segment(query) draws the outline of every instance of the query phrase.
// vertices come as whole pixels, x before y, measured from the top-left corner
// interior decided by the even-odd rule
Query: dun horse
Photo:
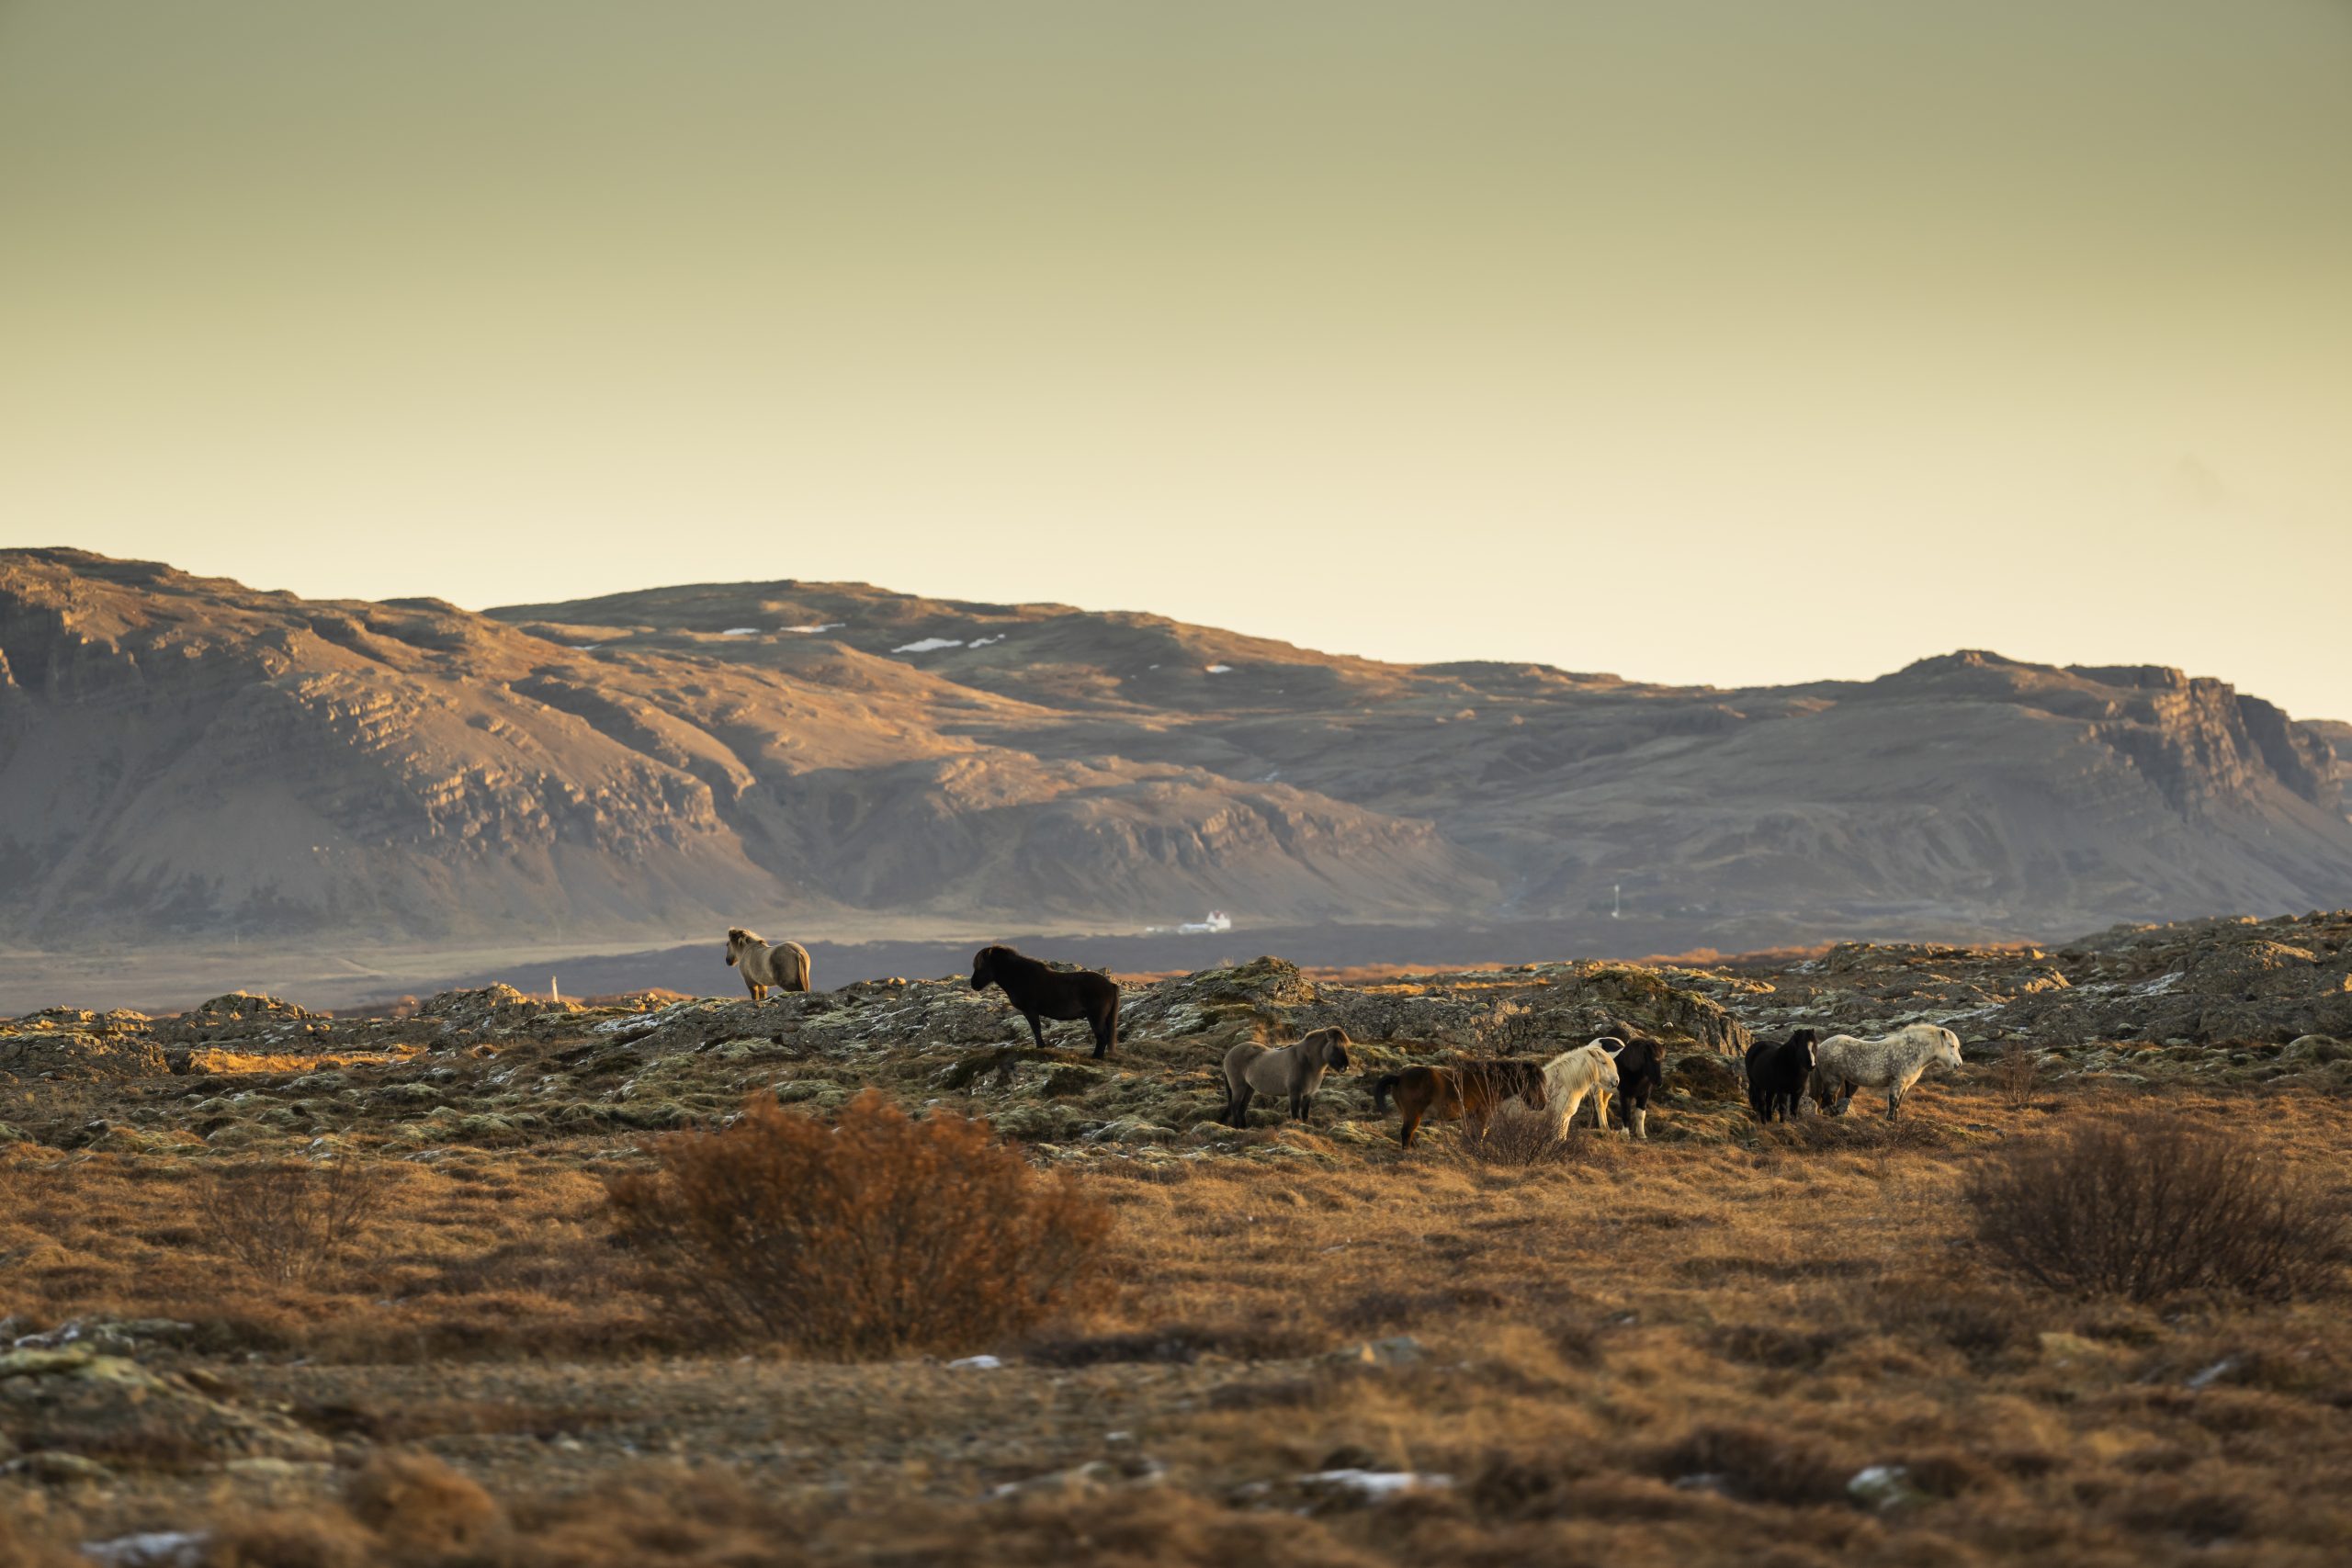
[[[1289,1114],[1295,1120],[1307,1121],[1312,1100],[1328,1071],[1345,1071],[1351,1063],[1347,1049],[1350,1040],[1344,1030],[1333,1027],[1316,1030],[1291,1045],[1275,1049],[1247,1043],[1233,1046],[1222,1064],[1228,1095],[1223,1119],[1237,1129],[1247,1125],[1247,1112],[1254,1093],[1285,1097]]]
[[[1482,1134],[1502,1101],[1516,1096],[1532,1110],[1543,1110],[1545,1102],[1542,1063],[1503,1059],[1470,1062],[1449,1066],[1416,1066],[1380,1077],[1372,1086],[1375,1112],[1385,1115],[1392,1090],[1401,1115],[1400,1145],[1410,1148],[1424,1119],[1446,1121],[1464,1118]]]

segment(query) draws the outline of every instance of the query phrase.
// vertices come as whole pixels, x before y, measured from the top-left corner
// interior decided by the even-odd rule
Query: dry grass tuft
[[[1848,1483],[1862,1464],[1850,1455],[1838,1455],[1796,1427],[1724,1423],[1699,1427],[1659,1451],[1655,1461],[1660,1478],[1720,1490],[1747,1501],[1796,1506],[1845,1502]]]
[[[2341,1221],[2285,1164],[2267,1153],[2262,1134],[2245,1122],[2227,1131],[2199,1127],[2175,1111],[2153,1107],[2082,1122],[2049,1138],[2014,1143],[1976,1168],[1965,1190],[1975,1238],[1988,1256],[2030,1280],[2059,1292],[2152,1301],[2199,1289],[2275,1299],[2309,1293],[2334,1277],[2346,1243]]]
[[[845,1359],[975,1349],[1034,1328],[1106,1290],[1103,1247],[1112,1213],[1066,1175],[1046,1176],[992,1136],[986,1123],[942,1113],[919,1122],[871,1089],[849,1103],[833,1127],[756,1098],[735,1124],[717,1134],[677,1134],[657,1143],[661,1170],[614,1178],[608,1188],[620,1239],[652,1266],[661,1289],[729,1334]]]
[[[483,1488],[427,1454],[394,1450],[377,1453],[345,1486],[345,1504],[354,1517],[401,1551],[414,1555],[450,1555],[474,1549],[493,1535],[503,1524],[502,1511]]]

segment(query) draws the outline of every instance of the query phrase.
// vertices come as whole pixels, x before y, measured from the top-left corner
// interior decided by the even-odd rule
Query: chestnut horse
[[[1417,1066],[1382,1076],[1372,1085],[1375,1113],[1385,1114],[1389,1092],[1394,1091],[1402,1120],[1400,1144],[1409,1149],[1423,1119],[1450,1120],[1467,1118],[1481,1133],[1503,1100],[1517,1096],[1532,1109],[1542,1110],[1545,1103],[1542,1063],[1501,1058],[1445,1066]]]

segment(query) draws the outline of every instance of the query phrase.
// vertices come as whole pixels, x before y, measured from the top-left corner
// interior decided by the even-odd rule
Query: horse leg
[[[1293,1120],[1304,1122],[1309,1120],[1307,1111],[1308,1100],[1306,1095],[1295,1091],[1289,1095],[1288,1104],[1290,1116]]]
[[[1581,1107],[1585,1093],[1579,1090],[1566,1097],[1557,1113],[1555,1121],[1555,1138],[1566,1139],[1575,1117]]]
[[[1408,1150],[1412,1146],[1418,1128],[1421,1120],[1421,1111],[1415,1110],[1405,1110],[1400,1106],[1402,1112],[1402,1122],[1400,1132],[1400,1145]]]
[[[1229,1088],[1228,1116],[1229,1124],[1237,1129],[1247,1128],[1247,1112],[1255,1093],[1246,1083],[1237,1088]]]
[[[1041,1051],[1046,1048],[1043,1035],[1039,1013],[1027,1012],[1023,1014],[1031,1029],[1036,1047]]]
[[[1635,1105],[1631,1111],[1629,1136],[1635,1137],[1646,1142],[1646,1105]]]
[[[755,1005],[763,1000],[763,988],[758,983],[752,981],[747,975],[744,978],[749,995]]]

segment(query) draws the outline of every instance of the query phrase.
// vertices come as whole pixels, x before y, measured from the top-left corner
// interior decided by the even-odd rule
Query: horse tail
[[[1388,1094],[1398,1085],[1403,1076],[1402,1072],[1392,1072],[1383,1075],[1375,1079],[1372,1087],[1373,1098],[1376,1114],[1385,1115],[1388,1110]]]

